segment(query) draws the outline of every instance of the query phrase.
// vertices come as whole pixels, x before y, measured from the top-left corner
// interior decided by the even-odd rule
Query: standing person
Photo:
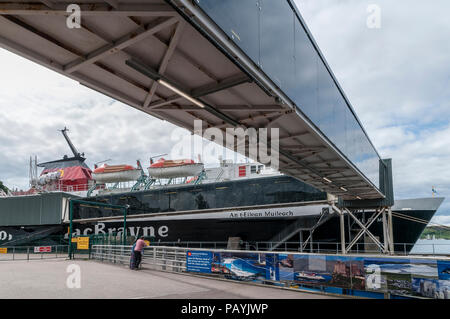
[[[134,258],[135,262],[134,265],[134,269],[138,269],[142,259],[142,252],[144,248],[144,247],[148,246],[146,242],[144,240],[145,238],[146,237],[142,236],[137,241],[134,248]]]
[[[130,261],[130,266],[129,264],[130,269],[134,270],[135,268],[135,255],[134,250],[136,246],[137,240],[136,240],[133,245],[131,250]]]

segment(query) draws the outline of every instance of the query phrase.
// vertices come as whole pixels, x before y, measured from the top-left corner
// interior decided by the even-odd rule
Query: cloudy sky
[[[431,197],[431,187],[435,186],[439,196],[448,197],[433,221],[450,225],[450,40],[450,20],[448,16],[450,5],[449,0],[435,0],[431,2],[419,0],[296,0],[305,20],[381,156],[393,159],[395,198]],[[37,155],[39,161],[52,160],[71,153],[58,130],[66,126],[70,129],[69,135],[79,151],[86,153],[88,165],[111,158],[111,163],[131,163],[138,158],[147,163],[149,156],[170,152],[180,130],[168,123],[154,118],[84,87],[75,82],[6,51],[0,48],[0,178],[8,187],[27,188],[29,155]],[[367,21],[373,13],[367,11],[369,4],[375,4],[380,8],[381,28],[368,28]]]

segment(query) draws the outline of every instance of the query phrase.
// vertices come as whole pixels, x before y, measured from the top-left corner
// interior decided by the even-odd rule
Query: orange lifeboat
[[[199,175],[202,171],[204,167],[203,163],[196,163],[192,160],[188,159],[174,160],[167,160],[162,158],[149,166],[148,172],[151,177],[158,178],[173,178],[180,177],[195,176]]]
[[[141,174],[141,170],[130,165],[111,165],[103,164],[103,165],[95,169],[92,174],[94,180],[99,183],[114,183],[121,182],[134,181],[138,179]]]

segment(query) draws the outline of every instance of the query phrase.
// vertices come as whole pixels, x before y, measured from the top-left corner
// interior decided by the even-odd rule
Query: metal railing
[[[145,248],[144,248],[141,265],[149,265],[161,270],[181,272],[186,270],[186,253],[189,248],[173,247],[160,247],[154,246]],[[93,245],[91,248],[90,258],[95,260],[104,261],[120,264],[129,265],[130,263],[132,245]]]
[[[316,242],[308,243],[302,250],[299,242],[284,242],[276,248],[272,249],[278,242],[267,241],[251,242],[247,242],[243,241],[238,249],[261,251],[278,251],[295,252],[314,253],[341,254],[341,243],[333,242]],[[434,243],[426,244],[395,243],[394,247],[396,255],[415,255],[438,256],[450,256],[450,244],[438,244]],[[209,242],[205,241],[156,241],[151,242],[152,246],[166,246],[192,248],[209,249],[227,249],[228,245],[228,241],[213,241]],[[350,254],[382,253],[376,244],[356,243],[349,252]]]
[[[377,290],[367,289],[364,283],[364,269],[349,267],[350,274],[345,275],[339,270],[332,270],[333,275],[346,277],[350,278],[346,288],[341,288],[343,277],[336,282],[326,282],[309,280],[286,276],[278,278],[272,276],[271,263],[264,273],[258,272],[254,275],[241,275],[239,265],[235,266],[237,271],[233,271],[233,264],[224,267],[219,264],[210,264],[211,271],[204,272],[193,269],[198,265],[206,266],[203,259],[199,265],[195,260],[189,266],[193,268],[188,270],[187,259],[188,252],[205,251],[220,256],[224,254],[235,260],[246,260],[241,254],[247,255],[258,254],[257,258],[258,268],[261,264],[260,257],[267,258],[267,251],[241,251],[221,249],[206,249],[164,246],[151,246],[144,249],[141,265],[148,269],[176,272],[183,272],[191,275],[212,276],[217,278],[249,282],[302,290],[374,298],[390,298],[395,297],[419,298],[414,292],[406,293],[395,288],[389,291],[389,288]],[[91,259],[129,266],[132,245],[92,245],[91,250]],[[387,261],[393,258],[397,261],[396,256],[383,256]],[[411,259],[403,257],[405,264],[409,263]],[[268,268],[271,272],[271,277],[267,277]],[[294,255],[304,256],[304,254],[296,252]],[[330,255],[320,253],[320,257]],[[367,254],[360,256],[369,257],[373,257]]]
[[[55,245],[51,246],[44,246],[46,247],[50,247],[50,251],[46,252],[42,251],[37,251],[34,249],[38,246],[4,246],[0,247],[0,261],[38,260],[43,259],[66,258],[68,257],[68,245]]]

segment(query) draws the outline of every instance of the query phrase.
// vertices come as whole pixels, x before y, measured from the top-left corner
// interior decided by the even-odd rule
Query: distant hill
[[[426,239],[428,234],[431,237],[433,237],[433,234],[436,238],[437,239],[449,239],[450,241],[450,229],[445,229],[442,227],[432,226],[428,226],[430,227],[426,227],[421,235],[421,239]]]

